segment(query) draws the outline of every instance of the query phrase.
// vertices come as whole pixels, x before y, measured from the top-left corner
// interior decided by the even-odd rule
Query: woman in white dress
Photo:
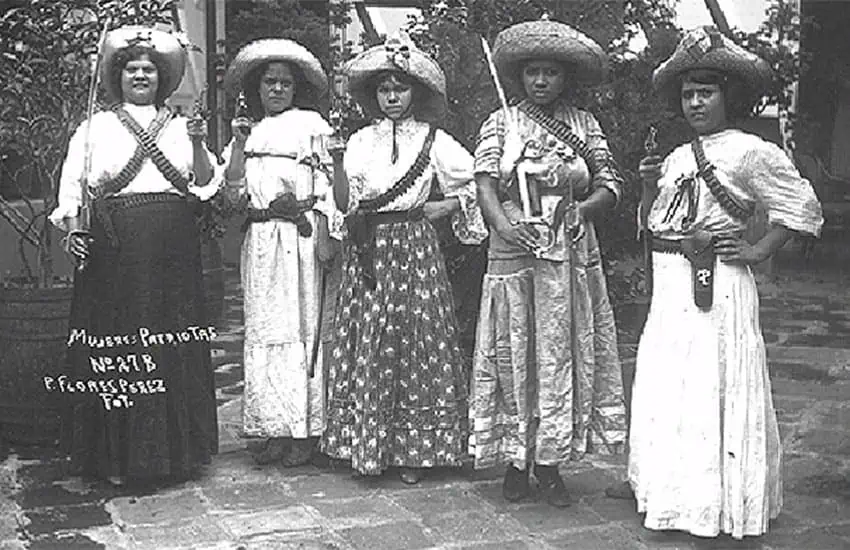
[[[664,159],[653,155],[642,160],[639,169],[644,188],[644,207],[648,207],[648,228],[652,236],[654,283],[652,302],[638,349],[631,418],[629,480],[648,529],[681,530],[709,538],[725,532],[736,538],[764,534],[782,506],[781,449],[760,325],[758,296],[751,266],[766,259],[794,234],[818,235],[823,222],[820,205],[811,187],[780,148],[734,126],[747,115],[766,86],[770,72],[764,61],[738,46],[712,28],[692,30],[683,39],[672,56],[657,68],[652,78],[657,91],[666,95],[696,133],[693,142],[678,147]],[[768,212],[769,230],[753,245],[741,236],[757,202]]]
[[[330,259],[328,221],[335,213],[328,175],[330,162],[322,146],[331,129],[314,107],[327,90],[327,79],[317,59],[301,45],[286,39],[262,39],[247,45],[237,54],[225,77],[225,87],[235,95],[241,89],[248,112],[232,120],[233,139],[225,152],[226,167],[222,174],[228,199],[237,203],[248,203],[248,218],[241,256],[241,279],[245,299],[244,388],[243,429],[245,436],[262,440],[251,448],[258,463],[282,462],[286,467],[307,463],[324,428],[323,370],[320,331],[323,263]]]

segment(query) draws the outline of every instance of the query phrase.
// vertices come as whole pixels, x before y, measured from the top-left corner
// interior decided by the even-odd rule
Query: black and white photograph
[[[850,32],[850,0],[0,0],[0,550],[850,550]]]

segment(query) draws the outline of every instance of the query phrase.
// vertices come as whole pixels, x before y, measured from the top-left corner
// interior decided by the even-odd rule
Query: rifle
[[[644,204],[645,197],[642,195],[639,208],[640,237],[642,241],[642,245],[644,260],[646,293],[651,296],[652,292],[653,282],[652,249],[652,237],[648,227],[648,220],[651,204]],[[647,156],[656,155],[658,151],[657,134],[657,130],[654,125],[650,125],[647,136],[644,142],[644,149]]]
[[[92,160],[91,123],[95,111],[97,90],[100,82],[100,70],[103,59],[107,34],[112,21],[111,17],[106,17],[99,37],[96,55],[93,67],[87,101],[87,109],[84,136],[84,148],[83,171],[81,181],[81,202],[78,228],[70,232],[70,234],[82,234],[85,238],[90,239],[91,219],[91,184],[90,180]],[[77,272],[82,272],[88,263],[84,258],[77,263]]]

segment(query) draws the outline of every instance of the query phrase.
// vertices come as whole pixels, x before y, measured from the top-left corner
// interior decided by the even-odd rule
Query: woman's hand
[[[346,143],[343,137],[333,133],[327,140],[327,149],[328,153],[335,162],[342,161],[346,148]]]
[[[193,117],[187,120],[187,132],[190,138],[193,143],[201,143],[207,134],[207,121],[202,117],[197,117]]]
[[[768,250],[758,244],[751,244],[740,237],[735,235],[717,236],[714,245],[715,252],[725,263],[735,263],[747,265],[752,265],[760,263],[768,258],[770,254]]]
[[[433,221],[452,214],[460,207],[459,199],[455,198],[450,198],[442,200],[426,202],[423,206],[424,215],[430,220]]]
[[[231,129],[236,146],[244,146],[255,124],[253,121],[246,117],[237,117],[231,121]]]
[[[661,176],[663,159],[660,155],[650,155],[640,160],[638,170],[641,181],[645,188],[654,189],[657,187],[657,183]]]
[[[78,265],[85,262],[88,258],[90,245],[93,239],[89,233],[85,231],[76,230],[69,233],[65,240],[65,251],[72,256]]]
[[[501,227],[496,230],[500,237],[505,241],[510,244],[521,247],[529,251],[535,250],[538,246],[539,232],[533,227],[527,224],[519,222],[512,222]]]

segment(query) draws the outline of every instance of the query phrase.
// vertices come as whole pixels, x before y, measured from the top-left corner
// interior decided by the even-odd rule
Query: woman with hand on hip
[[[192,200],[210,198],[219,188],[209,183],[214,169],[203,143],[205,128],[203,120],[182,118],[164,104],[183,78],[187,52],[172,34],[145,27],[124,27],[107,33],[103,59],[103,85],[114,106],[96,114],[73,135],[61,175],[57,208],[49,216],[53,223],[69,232],[68,249],[84,265],[75,278],[68,357],[72,374],[88,391],[74,394],[68,425],[72,471],[106,479],[116,483],[182,480],[192,475],[217,452],[218,430],[209,343],[215,332],[205,323],[199,236]],[[82,226],[83,193],[91,194],[91,228]]]
[[[324,427],[324,382],[320,334],[323,267],[332,258],[328,222],[336,216],[329,178],[330,160],[323,146],[332,129],[315,108],[327,89],[327,78],[318,60],[304,47],[288,39],[263,39],[251,43],[241,49],[225,74],[225,87],[234,95],[242,91],[248,109],[232,121],[233,139],[225,151],[224,187],[229,201],[248,204],[248,211],[240,265],[245,308],[245,333],[244,354],[245,384],[243,431],[246,436],[261,439],[258,445],[252,445],[256,462],[263,464],[279,462],[288,467],[308,463]]]
[[[518,24],[501,31],[493,47],[493,60],[510,93],[520,100],[511,107],[492,113],[482,126],[475,156],[475,170],[481,207],[491,229],[488,266],[483,285],[474,359],[471,416],[476,469],[507,463],[502,492],[507,501],[518,501],[530,494],[529,471],[532,465],[545,499],[556,508],[570,505],[570,497],[559,472],[559,466],[588,452],[615,453],[624,451],[626,432],[625,410],[615,323],[594,224],[616,205],[623,181],[613,161],[604,133],[593,114],[570,105],[565,97],[568,87],[598,83],[606,76],[607,58],[598,43],[565,24],[546,19]]]
[[[390,466],[398,467],[404,483],[418,483],[428,467],[459,466],[466,450],[467,373],[460,347],[452,293],[432,219],[452,215],[452,227],[462,242],[479,243],[486,235],[472,184],[472,157],[462,146],[433,124],[446,112],[445,80],[439,65],[407,41],[392,39],[351,59],[346,68],[352,95],[376,121],[350,137],[343,160],[340,149],[335,157],[336,171],[335,193],[337,204],[347,212],[348,237],[338,301],[328,387],[328,427],[322,441],[324,450],[332,457],[351,460],[352,467],[364,475],[379,475]],[[427,201],[435,178],[446,199],[432,202]]]
[[[770,70],[765,62],[711,28],[700,28],[686,34],[671,57],[654,70],[653,85],[690,124],[695,137],[663,159],[647,156],[638,167],[644,187],[643,208],[648,208],[648,229],[652,235],[653,297],[638,349],[631,418],[629,480],[647,529],[680,530],[708,538],[726,532],[736,538],[764,534],[782,506],[781,450],[759,317],[758,294],[751,267],[769,257],[794,234],[818,235],[823,222],[821,207],[808,181],[802,178],[786,154],[778,147],[736,127],[746,117],[769,83]],[[767,210],[770,229],[755,244],[741,237],[757,202]]]

